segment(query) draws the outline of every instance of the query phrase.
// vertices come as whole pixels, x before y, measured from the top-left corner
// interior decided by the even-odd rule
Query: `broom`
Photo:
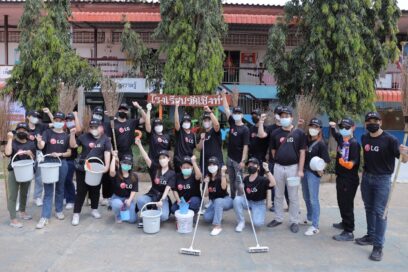
[[[7,140],[7,134],[10,130],[10,124],[11,126],[10,117],[10,106],[11,102],[9,97],[3,96],[2,98],[1,96],[0,107],[0,146],[1,148],[0,153],[0,157],[2,161],[3,175],[5,184],[6,200],[8,199],[8,186],[7,165],[7,161],[4,152],[3,142]]]
[[[295,107],[297,112],[298,118],[299,119],[303,119],[304,121],[304,126],[306,125],[307,126],[312,118],[316,117],[319,107],[318,102],[310,95],[297,95],[295,101]]]
[[[61,82],[59,88],[59,110],[66,114],[67,114],[73,111],[75,107],[78,103],[78,93],[77,89],[73,86],[65,85],[65,84]]]
[[[87,132],[89,129],[89,124],[92,118],[92,111],[90,107],[91,106],[85,106],[83,110],[82,121],[82,125],[83,131]]]
[[[117,150],[117,145],[114,127],[114,118],[115,114],[119,107],[123,97],[123,93],[116,92],[116,83],[110,79],[108,78],[103,78],[102,81],[101,88],[106,110],[110,118],[110,122],[112,131],[112,135],[114,144],[114,149]]]

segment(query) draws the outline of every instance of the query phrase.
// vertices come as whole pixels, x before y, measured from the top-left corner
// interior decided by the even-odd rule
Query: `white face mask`
[[[238,122],[242,120],[242,118],[241,114],[233,114],[232,116],[234,120],[234,121]]]
[[[208,165],[208,170],[211,174],[215,174],[218,170],[218,166],[216,165],[210,165],[209,167]]]
[[[164,159],[159,159],[159,163],[161,167],[168,167],[168,165],[169,159],[167,158],[162,158]]]
[[[97,129],[93,129],[89,132],[95,137],[98,137],[99,135],[99,130]]]
[[[212,127],[212,121],[204,121],[203,123],[203,127],[206,129],[208,129]]]
[[[186,130],[191,128],[191,123],[187,122],[183,122],[182,126],[184,130],[185,128]]]
[[[318,135],[319,134],[319,130],[315,128],[309,128],[309,132],[310,136],[314,137]]]
[[[31,116],[30,115],[29,120],[30,122],[35,125],[36,123],[37,125],[39,121],[38,118]]]
[[[157,127],[156,125],[154,129],[156,133],[162,133],[163,129],[163,126],[161,125],[157,125]]]

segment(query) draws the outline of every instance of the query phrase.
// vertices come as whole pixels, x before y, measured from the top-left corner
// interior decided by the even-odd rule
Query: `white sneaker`
[[[109,204],[109,199],[105,198],[104,198],[100,201],[100,205],[103,206],[108,206]]]
[[[64,216],[63,212],[57,212],[56,211],[55,216],[58,220],[64,220],[65,218],[65,214]]]
[[[37,207],[41,207],[43,204],[43,200],[40,198],[36,198],[35,203]]]
[[[213,229],[210,234],[211,236],[215,236],[219,235],[222,231],[222,228],[213,228]]]
[[[235,229],[236,232],[242,232],[245,227],[245,221],[242,221],[238,223]]]
[[[70,210],[74,208],[74,204],[72,203],[67,203],[65,208],[68,210]]]
[[[314,226],[310,226],[304,234],[307,236],[312,236],[319,233],[319,229],[315,228]]]
[[[72,220],[72,224],[73,226],[77,226],[79,223],[80,215],[78,213],[74,213],[73,216]]]
[[[23,224],[19,222],[15,223],[11,222],[10,225],[11,227],[16,228],[22,228],[23,226]]]
[[[48,226],[48,221],[49,223],[48,219],[44,218],[41,218],[39,222],[37,223],[36,228],[39,229],[43,229],[47,224]]]
[[[97,209],[92,209],[91,215],[96,219],[100,219],[101,217],[101,215]]]

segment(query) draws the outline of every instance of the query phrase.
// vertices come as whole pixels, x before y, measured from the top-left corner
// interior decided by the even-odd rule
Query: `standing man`
[[[376,112],[369,112],[365,118],[365,123],[368,133],[362,136],[362,143],[364,150],[364,169],[361,187],[362,196],[366,212],[367,230],[367,234],[361,238],[356,239],[356,243],[360,245],[373,245],[373,249],[369,259],[376,261],[382,261],[384,240],[387,222],[387,218],[383,218],[391,187],[391,177],[395,167],[395,159],[402,155],[402,163],[408,162],[408,148],[404,145],[399,146],[398,140],[393,136],[381,129],[382,123],[380,115]]]
[[[302,178],[304,175],[305,151],[307,147],[307,139],[305,133],[299,129],[295,129],[292,123],[293,121],[292,111],[287,107],[282,107],[280,117],[281,127],[275,130],[271,135],[271,153],[274,159],[275,164],[274,169],[274,176],[276,180],[275,203],[275,219],[268,224],[268,227],[275,227],[283,223],[284,213],[283,206],[285,187],[287,184],[287,179],[291,177],[297,177]],[[294,186],[288,186],[290,223],[290,229],[293,233],[297,233],[299,230],[299,198],[298,193],[299,185]]]
[[[238,179],[238,175],[242,175],[242,171],[245,167],[245,163],[248,157],[248,147],[250,139],[250,133],[248,127],[244,125],[243,120],[242,122],[243,114],[242,110],[239,106],[234,108],[232,114],[231,113],[228,102],[226,96],[226,91],[224,90],[222,94],[223,100],[223,106],[230,128],[228,142],[228,154],[227,165],[230,184],[231,198],[234,199],[238,189],[240,181]]]

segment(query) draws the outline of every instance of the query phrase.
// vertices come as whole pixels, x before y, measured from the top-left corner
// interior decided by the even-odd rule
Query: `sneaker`
[[[297,233],[299,231],[299,227],[298,224],[294,223],[292,223],[290,227],[291,232],[293,233]]]
[[[310,225],[312,225],[312,221],[308,220],[309,219],[304,219],[302,223],[304,225],[312,226]]]
[[[382,247],[380,246],[374,246],[371,254],[369,258],[370,259],[374,261],[381,261],[383,256]]]
[[[11,222],[10,225],[11,227],[16,228],[22,228],[23,226],[23,224],[19,222],[13,222],[15,223]]]
[[[20,213],[20,218],[24,220],[31,220],[32,218],[32,216],[28,214],[24,213]]]
[[[58,220],[64,220],[65,218],[65,214],[64,216],[63,212],[57,212],[56,211],[55,216]]]
[[[35,201],[35,203],[37,207],[41,207],[43,204],[43,200],[40,198],[36,198]]]
[[[77,226],[79,223],[80,215],[78,213],[74,213],[73,216],[72,220],[72,224],[73,226]]]
[[[222,228],[220,227],[216,228],[213,228],[213,229],[210,234],[211,236],[215,236],[219,235],[222,231]]]
[[[319,229],[314,227],[315,226],[310,226],[304,234],[307,236],[312,236],[319,233]]]
[[[269,210],[271,212],[275,212],[275,207],[273,206],[271,206]]]
[[[349,232],[343,231],[341,234],[333,236],[333,239],[337,241],[352,241],[354,240],[354,236],[353,233]]]
[[[373,238],[368,235],[364,235],[363,237],[355,239],[355,242],[359,245],[365,246],[368,245],[373,245]]]
[[[334,223],[332,224],[333,228],[340,229],[340,230],[344,230],[344,225],[341,221],[340,223]]]
[[[137,225],[139,229],[140,228],[143,228],[143,222],[141,221],[139,221]]]
[[[65,208],[68,210],[70,210],[74,208],[74,203],[67,203]]]
[[[120,224],[124,222],[119,218],[115,218],[115,222],[118,224]]]
[[[108,206],[109,204],[109,199],[105,198],[103,198],[100,203],[101,206]]]
[[[49,222],[47,218],[41,218],[37,224],[36,227],[38,229],[43,229],[47,224],[48,226],[48,222]]]
[[[279,222],[275,220],[273,220],[269,223],[268,223],[267,227],[275,227],[283,223],[281,222]]]
[[[101,217],[101,215],[97,209],[92,209],[91,214],[95,219],[100,219]]]
[[[236,227],[235,230],[237,232],[242,232],[245,227],[245,221],[241,221],[243,222],[239,222]]]

